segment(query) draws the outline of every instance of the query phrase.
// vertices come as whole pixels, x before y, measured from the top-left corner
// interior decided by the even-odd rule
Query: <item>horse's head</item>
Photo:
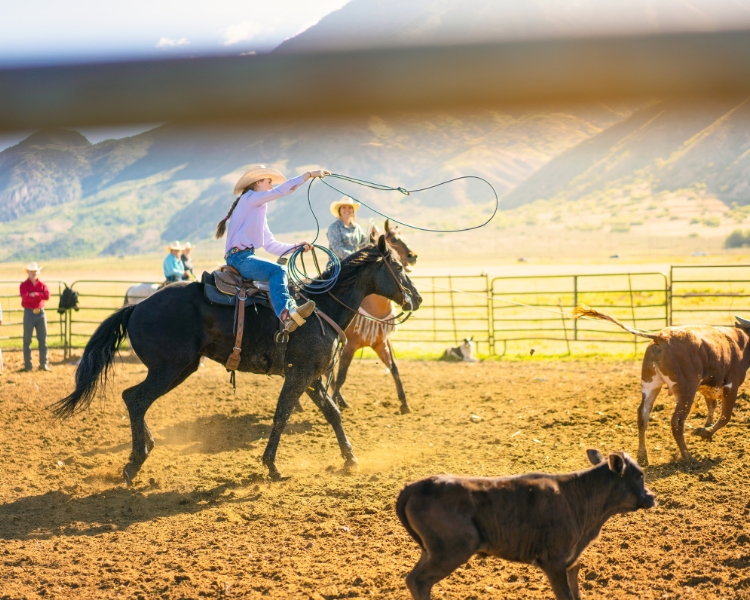
[[[406,240],[401,236],[398,226],[392,227],[387,218],[384,225],[386,242],[393,248],[398,255],[401,262],[407,272],[411,272],[411,266],[416,264],[418,256],[410,249]],[[380,234],[377,227],[373,225],[370,235],[370,239],[371,243],[375,244]]]
[[[385,235],[381,235],[377,242],[377,249],[381,257],[377,263],[379,267],[375,278],[375,289],[373,293],[386,297],[401,305],[402,309],[406,311],[417,310],[421,304],[422,299],[406,272],[404,266],[394,253],[388,243]]]

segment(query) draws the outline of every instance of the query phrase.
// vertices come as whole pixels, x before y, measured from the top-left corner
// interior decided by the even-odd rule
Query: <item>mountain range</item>
[[[91,253],[126,254],[157,250],[166,239],[206,239],[232,202],[232,186],[248,166],[259,163],[274,166],[290,176],[319,166],[364,180],[413,188],[467,174],[486,178],[502,196],[556,156],[632,114],[627,107],[588,107],[576,110],[541,113],[486,113],[467,115],[425,115],[386,119],[375,117],[345,124],[289,125],[262,130],[205,129],[167,124],[134,137],[91,144],[81,134],[70,130],[40,131],[0,154],[0,257],[6,260]],[[327,180],[340,189],[396,217],[433,226],[475,220],[494,206],[492,190],[480,181],[464,181],[406,198],[399,193],[379,193],[339,181]],[[313,229],[315,225],[302,190],[276,203],[269,212],[269,224],[278,233]],[[327,204],[341,195],[319,183],[311,192],[314,209],[328,225]]]
[[[652,219],[697,219],[708,226],[718,218],[740,222],[748,215],[740,207],[750,204],[747,187],[750,146],[750,103],[740,99],[694,105],[678,101],[655,101],[641,105],[560,107],[544,111],[505,110],[471,113],[380,116],[334,123],[291,123],[265,128],[206,128],[166,124],[136,136],[93,144],[71,129],[42,130],[0,153],[0,260],[104,254],[131,254],[160,250],[168,239],[206,240],[231,203],[233,184],[250,164],[268,164],[290,176],[321,166],[339,173],[387,185],[417,188],[466,175],[486,178],[502,199],[503,217],[496,223],[621,229]],[[601,31],[715,28],[724,25],[729,14],[739,23],[750,11],[750,0],[737,0],[729,12],[725,4],[695,0],[688,5],[677,0],[611,1],[603,14],[600,1],[527,0],[499,3],[488,0],[419,0],[396,4],[395,0],[354,0],[276,50],[282,52],[389,44],[461,41],[461,36],[513,38],[523,35],[566,35],[589,31],[598,21]],[[443,228],[482,221],[494,207],[494,193],[482,180],[462,180],[419,194],[383,193],[335,180],[325,180],[340,191],[315,183],[308,195],[323,228],[330,220],[326,205],[345,192],[402,221]],[[315,229],[315,220],[307,205],[307,193],[303,190],[274,204],[268,214],[271,228],[280,234]],[[700,211],[695,202],[683,210],[675,197],[700,199]],[[670,201],[671,211],[655,209]],[[365,218],[374,214],[364,208],[359,215]]]

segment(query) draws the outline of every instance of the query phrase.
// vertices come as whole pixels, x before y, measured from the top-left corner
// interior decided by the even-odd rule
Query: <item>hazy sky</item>
[[[130,0],[126,2],[114,2],[110,0],[7,0],[3,4],[0,26],[0,67],[42,64],[182,56],[211,53],[237,54],[270,49],[314,24],[327,14],[343,6],[348,0]]]
[[[325,15],[342,7],[349,0],[180,0],[130,0],[126,2],[114,2],[107,0],[21,0],[3,2],[0,24],[0,69],[10,67],[81,62],[178,57],[206,54],[240,54],[255,51],[267,51],[316,23]],[[93,144],[109,138],[118,138],[134,135],[154,125],[80,130]],[[0,133],[0,151],[21,141],[32,132],[15,132],[7,134]]]

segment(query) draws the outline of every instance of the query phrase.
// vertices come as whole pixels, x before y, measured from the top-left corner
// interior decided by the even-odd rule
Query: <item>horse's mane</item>
[[[384,258],[383,254],[381,254],[376,244],[369,244],[362,249],[351,254],[341,261],[341,269],[337,281],[337,286],[350,286],[354,281],[362,266],[375,263]],[[391,247],[388,247],[385,254],[385,258],[391,260],[393,259]],[[331,275],[329,267],[323,274],[323,279],[328,279]]]

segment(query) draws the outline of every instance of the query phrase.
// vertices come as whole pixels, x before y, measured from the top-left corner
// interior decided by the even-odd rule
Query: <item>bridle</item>
[[[402,310],[399,314],[393,317],[382,319],[363,314],[358,310],[352,308],[333,295],[330,290],[326,292],[333,300],[346,309],[362,318],[379,323],[399,325],[409,319],[413,311],[406,311]],[[380,255],[391,276],[401,292],[402,296],[401,307],[407,303],[413,306],[411,297],[407,290],[401,283],[391,265],[389,264],[388,257],[377,249]]]

